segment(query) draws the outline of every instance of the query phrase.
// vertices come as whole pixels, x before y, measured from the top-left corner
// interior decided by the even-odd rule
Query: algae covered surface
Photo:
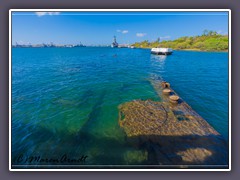
[[[147,149],[148,153],[148,158],[154,160],[154,164],[171,165],[228,165],[228,157],[227,144],[219,133],[212,127],[198,114],[184,101],[180,97],[177,103],[173,103],[169,100],[169,96],[174,95],[178,95],[170,87],[171,93],[167,95],[162,93],[163,89],[161,86],[162,79],[150,79],[150,81],[162,100],[163,101],[141,100],[136,100],[124,103],[119,106],[119,124],[125,132],[128,140],[132,145]]]
[[[125,131],[128,136],[142,135],[155,134],[160,134],[161,127],[162,127],[168,118],[170,112],[166,111],[167,107],[161,103],[160,102],[156,102],[149,100],[144,101],[140,100],[136,100],[134,101],[125,103],[119,106],[120,112],[120,119],[119,123],[121,127],[124,127]]]

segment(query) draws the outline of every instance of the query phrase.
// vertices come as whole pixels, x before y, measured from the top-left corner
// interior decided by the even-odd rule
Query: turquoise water
[[[136,99],[145,99],[160,100],[150,83],[149,78],[153,75],[161,76],[167,81],[171,83],[171,87],[197,112],[213,126],[228,141],[228,53],[175,51],[173,55],[165,57],[151,55],[149,49],[106,48],[89,47],[85,48],[12,48],[12,158],[13,164],[43,164],[38,162],[32,162],[21,160],[20,156],[25,158],[38,155],[42,158],[58,158],[65,154],[70,158],[77,158],[83,155],[88,156],[84,165],[111,165],[152,164],[143,160],[145,151],[131,146],[126,142],[126,136],[118,124],[118,104]],[[55,164],[52,162],[43,162],[47,164]]]

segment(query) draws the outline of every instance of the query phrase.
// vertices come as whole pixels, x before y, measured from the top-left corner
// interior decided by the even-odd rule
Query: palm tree
[[[203,35],[206,36],[209,32],[206,28],[203,32]]]

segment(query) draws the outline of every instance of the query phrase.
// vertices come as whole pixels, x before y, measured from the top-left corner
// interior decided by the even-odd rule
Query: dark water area
[[[169,82],[174,90],[198,113],[210,124],[228,141],[228,53],[216,52],[202,52],[176,51],[170,56],[160,56],[150,55],[150,49],[109,48],[88,47],[84,48],[12,48],[12,157],[13,165],[60,164],[55,160],[63,158],[78,159],[83,156],[87,156],[83,166],[100,165],[145,165],[154,164],[155,160],[147,159],[147,152],[143,149],[132,146],[126,141],[126,135],[118,123],[118,106],[123,103],[137,99],[161,101],[154,89],[149,81],[150,76],[158,76]],[[46,161],[30,161],[30,156],[39,156]],[[73,162],[65,161],[61,164],[73,164]],[[56,159],[50,162],[45,159]]]

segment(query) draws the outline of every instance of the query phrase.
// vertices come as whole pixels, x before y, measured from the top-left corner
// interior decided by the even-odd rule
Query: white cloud
[[[128,33],[130,31],[126,30],[117,30],[117,32],[124,34]]]
[[[49,15],[58,15],[61,13],[59,12],[35,12],[36,15],[40,17],[40,16]]]
[[[136,33],[136,36],[139,37],[143,37],[147,35],[146,33]]]

